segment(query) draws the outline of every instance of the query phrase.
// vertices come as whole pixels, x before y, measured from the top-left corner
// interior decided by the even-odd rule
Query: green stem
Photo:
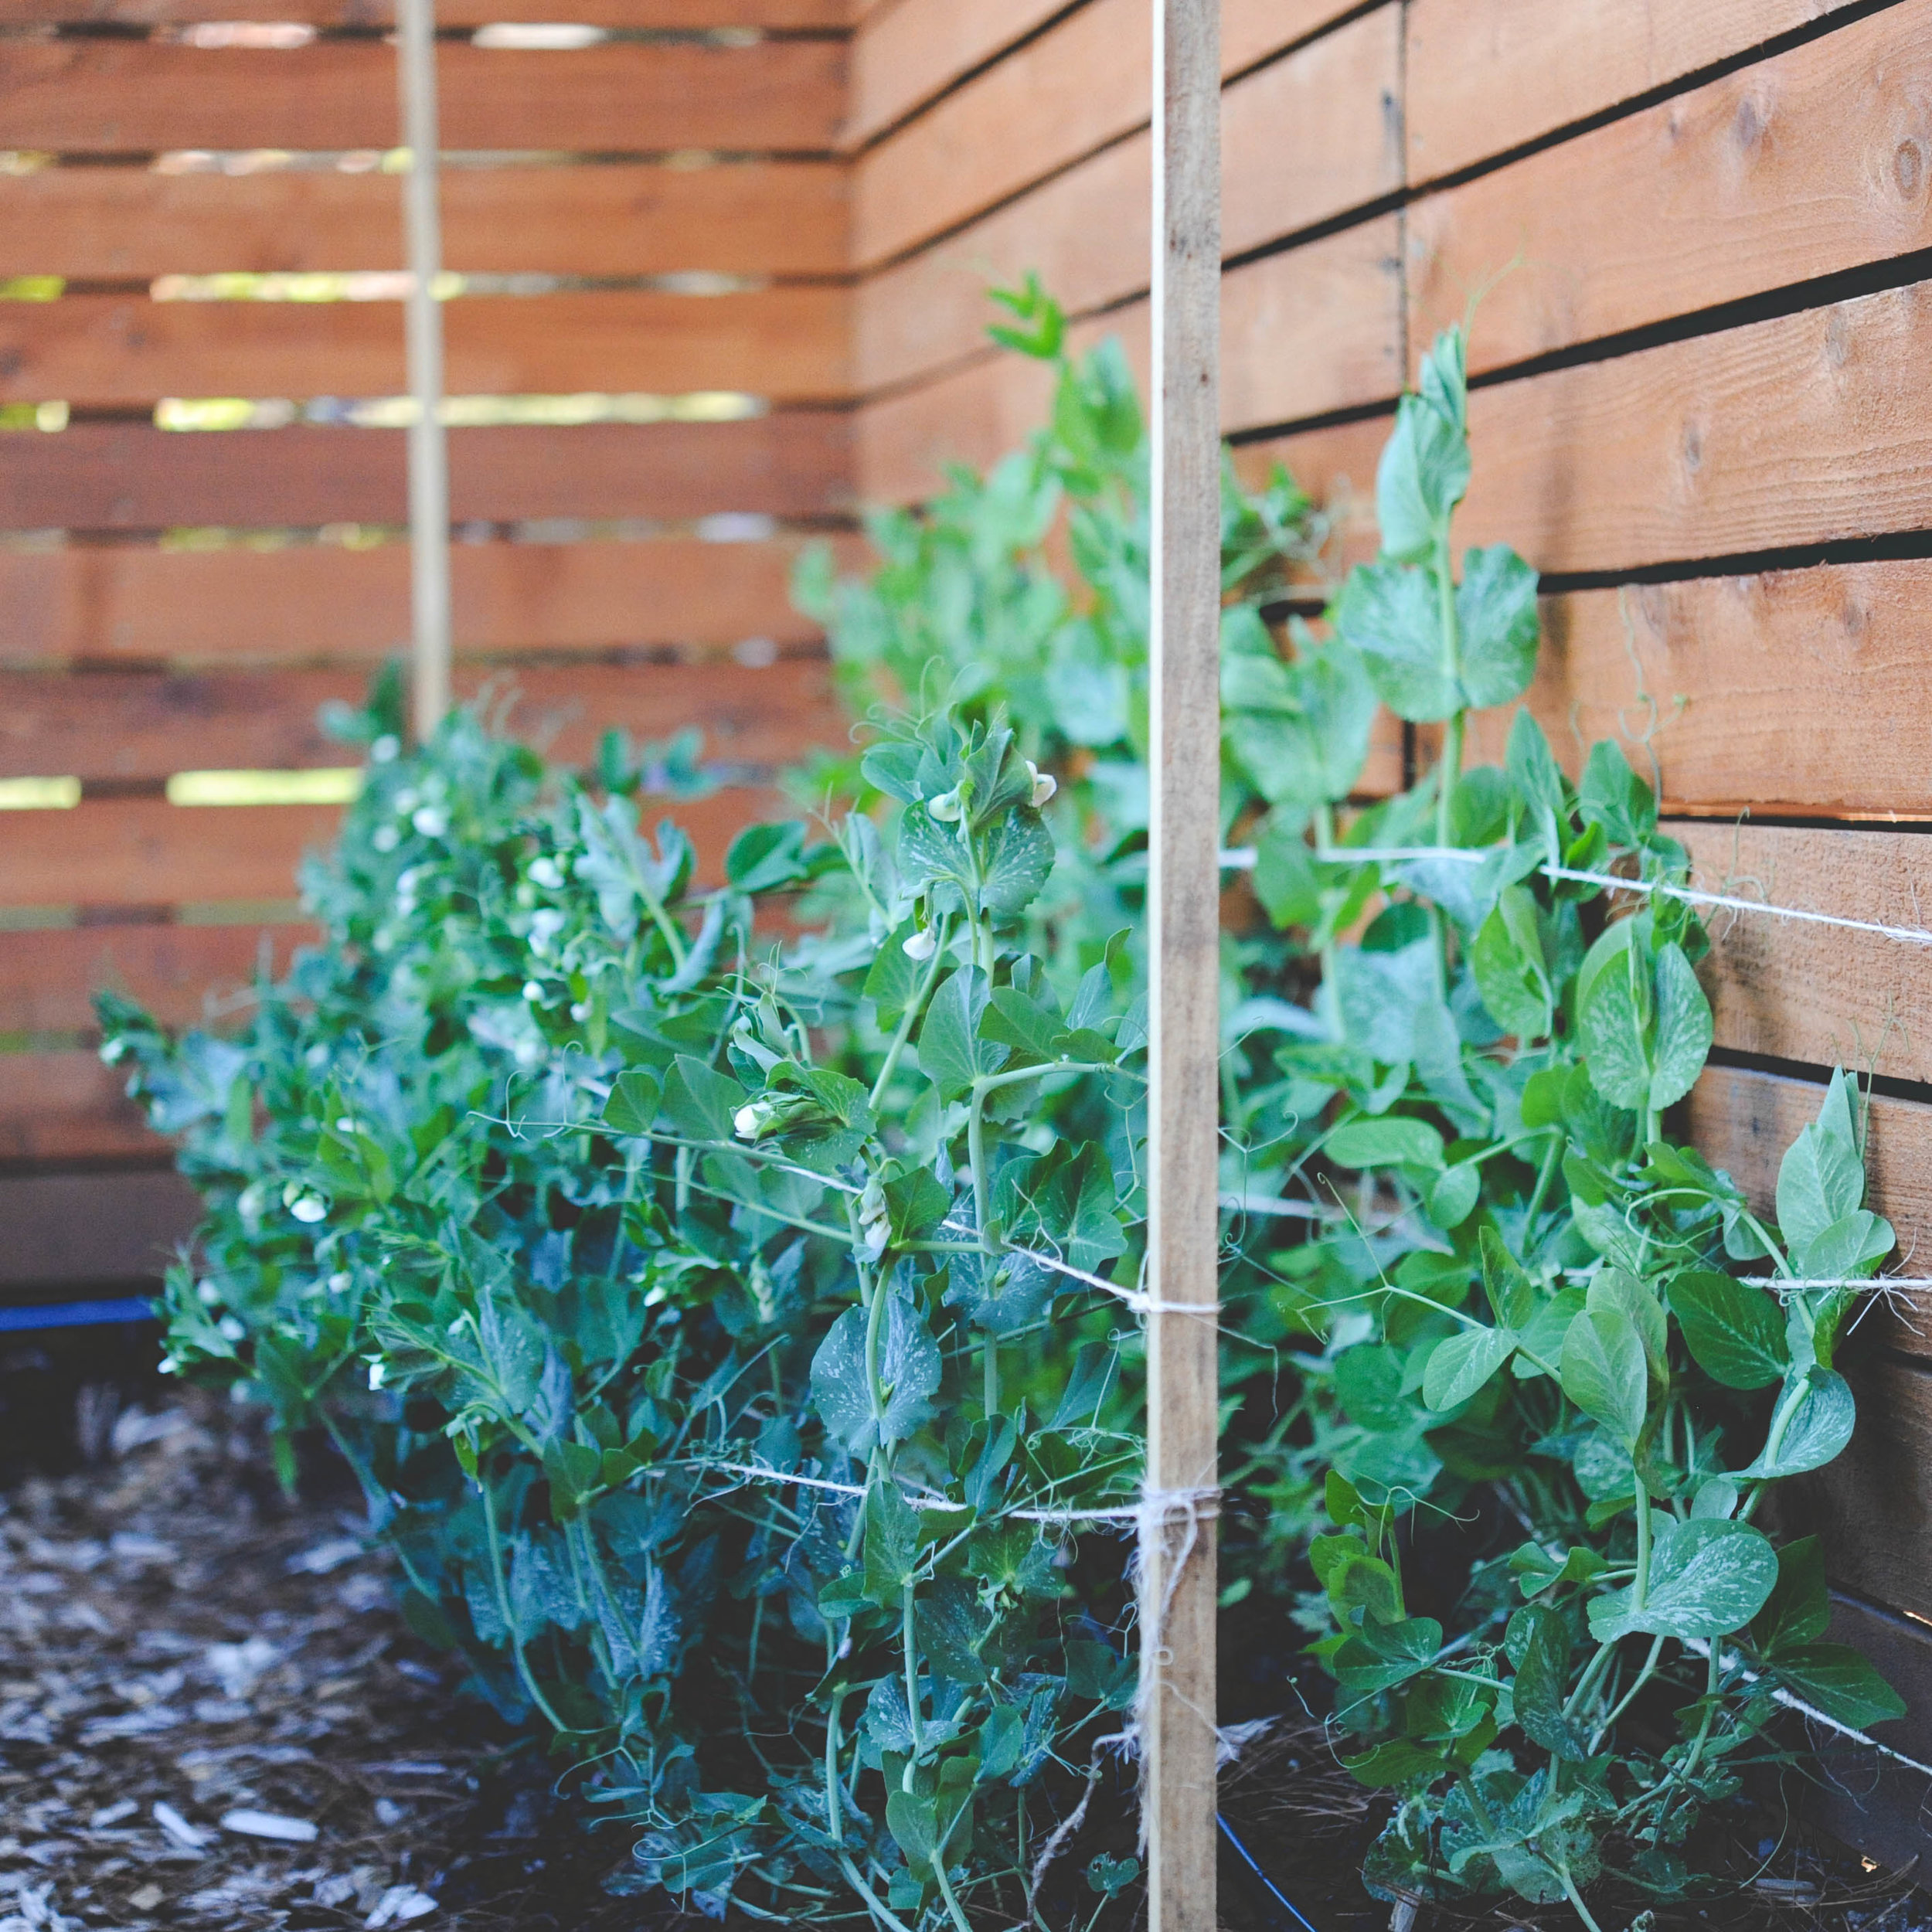
[[[917,993],[904,1009],[869,1097],[869,1104],[875,1111],[880,1106],[913,1030],[932,994],[946,959],[947,920],[943,914],[934,927],[935,951]]]
[[[1634,1500],[1637,1524],[1637,1564],[1631,1600],[1635,1609],[1641,1611],[1648,1604],[1652,1542],[1648,1490],[1640,1474],[1634,1481]]]
[[[1566,1718],[1578,1711],[1594,1692],[1615,1651],[1614,1644],[1605,1643],[1601,1645],[1563,1707],[1563,1714]]]
[[[1566,1866],[1559,1862],[1553,1866],[1573,1907],[1590,1932],[1601,1932],[1601,1929],[1586,1905]]]
[[[1590,1754],[1594,1755],[1601,1740],[1609,1734],[1619,1719],[1655,1673],[1665,1640],[1662,1634],[1655,1638],[1640,1672],[1620,1699],[1594,1729],[1589,1746]]]
[[[562,1734],[570,1728],[558,1716],[545,1697],[530,1668],[510,1605],[501,1545],[495,1520],[493,1494],[486,1480],[478,1477],[478,1487],[483,1503],[493,1583],[498,1614],[504,1624],[516,1672],[535,1705],[554,1730]]]
[[[909,1580],[903,1587],[901,1634],[904,1680],[913,1752],[906,1769],[906,1777],[910,1781],[913,1767],[923,1759],[924,1746],[917,1682],[917,1655],[914,1606],[915,1586]]]
[[[1533,1236],[1534,1230],[1566,1145],[1566,1138],[1562,1132],[1553,1132],[1539,1168],[1535,1187],[1526,1213],[1524,1238],[1526,1248]]]
[[[1461,689],[1461,642],[1451,550],[1449,519],[1445,515],[1437,532],[1435,552],[1443,673],[1453,693]],[[1454,801],[1463,757],[1466,713],[1459,705],[1447,719],[1439,767],[1437,831],[1438,844],[1447,848],[1452,843]]]

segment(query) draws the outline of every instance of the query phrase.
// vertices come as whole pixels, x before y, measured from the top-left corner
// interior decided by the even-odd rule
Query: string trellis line
[[[1658,880],[1645,880],[1544,862],[1533,869],[1549,879],[1594,885],[1611,890],[1673,899],[1688,904],[1750,913],[1864,934],[1904,944],[1932,948],[1932,930],[1783,906],[1736,895],[1708,892]],[[1446,847],[1396,847],[1315,849],[1311,855],[1318,862],[1336,865],[1395,864],[1430,861],[1481,865],[1507,848],[1475,850]],[[1223,850],[1220,862],[1227,870],[1253,870],[1257,855],[1252,847]]]

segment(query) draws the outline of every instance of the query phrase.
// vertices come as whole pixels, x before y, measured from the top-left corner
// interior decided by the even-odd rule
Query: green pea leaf
[[[1613,740],[1602,740],[1592,747],[1578,790],[1578,808],[1587,825],[1600,828],[1612,844],[1633,848],[1644,845],[1656,828],[1658,808],[1651,788],[1637,776],[1620,747]]]
[[[1519,1337],[1510,1328],[1480,1327],[1464,1328],[1438,1344],[1428,1356],[1423,1386],[1423,1399],[1430,1410],[1444,1413],[1471,1400],[1505,1364],[1519,1345]]]
[[[1777,1209],[1781,1231],[1791,1247],[1801,1247],[1820,1237],[1828,1227],[1861,1208],[1865,1193],[1865,1174],[1853,1121],[1851,1089],[1842,1070],[1835,1071],[1816,1118],[1801,1130],[1783,1158],[1777,1189]]]
[[[1403,395],[1398,406],[1396,426],[1378,464],[1376,502],[1384,556],[1419,560],[1430,555],[1468,487],[1471,465],[1467,427],[1466,344],[1460,326],[1440,333],[1424,359],[1417,393]]]
[[[1334,1131],[1325,1145],[1325,1150],[1337,1164],[1358,1170],[1406,1165],[1438,1169],[1444,1166],[1444,1144],[1440,1133],[1428,1123],[1405,1116],[1351,1121]]]
[[[1814,1366],[1779,1403],[1780,1415],[1791,1403],[1782,1432],[1774,1443],[1768,1438],[1764,1450],[1740,1475],[1752,1479],[1771,1480],[1822,1467],[1835,1460],[1851,1441],[1856,1420],[1856,1400],[1842,1376]]]
[[[1789,1361],[1784,1314],[1772,1296],[1716,1271],[1699,1270],[1678,1277],[1670,1285],[1669,1298],[1694,1359],[1715,1380],[1732,1388],[1750,1389],[1768,1386],[1782,1379]]]
[[[1671,1107],[1689,1094],[1702,1070],[1713,1040],[1713,1021],[1709,1001],[1683,949],[1673,941],[1660,950],[1655,963],[1655,1006],[1657,1034],[1647,1104],[1654,1110]]]
[[[1517,1671],[1511,1688],[1514,1721],[1532,1743],[1565,1760],[1580,1763],[1589,1756],[1587,1735],[1577,1723],[1564,1715],[1572,1644],[1564,1614],[1548,1605],[1531,1604],[1517,1611],[1509,1619],[1507,1648]]]
[[[733,1118],[748,1098],[746,1090],[736,1082],[689,1055],[677,1056],[665,1087],[662,1106],[678,1132],[691,1139],[731,1142],[733,1138]]]
[[[1662,1307],[1651,1289],[1630,1272],[1614,1267],[1603,1268],[1592,1278],[1586,1296],[1587,1309],[1615,1311],[1628,1318],[1643,1344],[1651,1382],[1661,1386],[1668,1383],[1667,1318]]]
[[[1845,1281],[1862,1278],[1876,1269],[1896,1243],[1896,1236],[1889,1223],[1866,1209],[1859,1209],[1829,1224],[1808,1240],[1793,1243],[1792,1264],[1800,1277],[1817,1280]]]
[[[1039,894],[1052,871],[1055,853],[1053,838],[1039,813],[1028,806],[1013,807],[985,834],[985,845],[978,902],[983,911],[1003,919],[1019,915]]]
[[[879,1404],[876,1413],[867,1364],[868,1311],[860,1307],[849,1308],[835,1321],[814,1356],[810,1376],[813,1402],[828,1432],[856,1457],[866,1457],[876,1446],[889,1445],[910,1437],[932,1414],[931,1399],[939,1389],[942,1368],[939,1350],[922,1314],[904,1293],[892,1292],[882,1315],[884,1329],[879,1354]]]
[[[1451,1230],[1462,1224],[1474,1210],[1480,1195],[1481,1169],[1475,1161],[1464,1161],[1446,1168],[1431,1185],[1425,1199],[1425,1209],[1431,1223],[1440,1230]]]
[[[1458,684],[1444,667],[1438,583],[1432,572],[1413,563],[1380,562],[1354,567],[1334,608],[1336,635],[1360,656],[1377,696],[1397,715],[1413,723],[1446,719],[1459,708],[1462,695]]]
[[[1629,1315],[1612,1308],[1587,1309],[1571,1322],[1566,1334],[1560,1361],[1560,1379],[1564,1393],[1585,1413],[1604,1425],[1627,1449],[1633,1448],[1644,1427],[1649,1395],[1648,1366],[1644,1342]]]
[[[1863,1731],[1877,1723],[1895,1720],[1906,1714],[1905,1701],[1866,1658],[1850,1646],[1816,1642],[1782,1650],[1772,1661],[1777,1677],[1798,1696],[1840,1723]]]
[[[1773,1656],[1783,1650],[1816,1643],[1825,1637],[1831,1618],[1830,1600],[1821,1543],[1816,1536],[1806,1536],[1778,1549],[1779,1579],[1770,1597],[1752,1624],[1752,1635],[1763,1655]]]
[[[726,878],[740,892],[755,895],[805,878],[808,873],[804,855],[807,827],[801,821],[757,824],[747,828],[733,842],[726,857]]]
[[[1468,706],[1480,709],[1502,705],[1522,694],[1533,675],[1539,636],[1536,572],[1508,546],[1499,545],[1467,551],[1455,600],[1461,639],[1462,696]]]
[[[1734,1521],[1698,1519],[1681,1522],[1656,1512],[1648,1597],[1641,1604],[1637,1603],[1634,1585],[1604,1594],[1590,1605],[1590,1632],[1601,1643],[1638,1634],[1661,1634],[1685,1640],[1716,1641],[1749,1623],[1767,1600],[1778,1580],[1777,1558],[1767,1539],[1756,1529]]]
[[[977,968],[955,970],[940,987],[928,1009],[917,1041],[920,1066],[938,1089],[942,1100],[962,1098],[971,1092],[976,1077],[1000,1070],[1011,1056],[1009,1046],[984,1038],[982,1026],[990,1002],[986,975]]]
[[[1427,1669],[1442,1646],[1443,1635],[1440,1623],[1429,1618],[1412,1618],[1391,1623],[1366,1622],[1336,1651],[1334,1660],[1343,1695],[1356,1701],[1403,1683]]]
[[[627,1069],[617,1076],[603,1111],[603,1121],[615,1132],[628,1137],[648,1134],[655,1125],[662,1097],[658,1078],[647,1069]]]
[[[1495,906],[1480,927],[1470,957],[1482,1003],[1501,1028],[1527,1043],[1546,1037],[1553,1025],[1554,997],[1539,928],[1534,894],[1519,885],[1504,889]]]

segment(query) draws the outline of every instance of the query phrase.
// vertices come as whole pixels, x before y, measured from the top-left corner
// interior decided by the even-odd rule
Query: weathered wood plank
[[[847,291],[821,286],[783,287],[702,297],[650,291],[474,298],[445,304],[447,392],[458,395],[730,390],[791,402],[835,400],[848,386]],[[393,302],[152,301],[142,298],[82,294],[49,302],[0,304],[0,400],[57,398],[92,405],[144,404],[167,396],[380,396],[405,390],[401,304]]]
[[[50,1289],[67,1293],[90,1285],[134,1292],[157,1287],[179,1243],[188,1237],[200,1218],[199,1198],[188,1182],[168,1168],[151,1167],[131,1170],[0,1175],[0,1223],[8,1232],[0,1250],[0,1287],[15,1301],[31,1300],[32,1290]]]
[[[1066,0],[983,0],[968,8],[951,0],[905,0],[864,19],[852,42],[850,104],[842,142],[849,148],[862,146],[928,102],[967,73],[988,64],[1063,10]],[[1337,0],[1222,0],[1222,64],[1224,73],[1239,72],[1287,44],[1316,31],[1345,9]],[[1140,118],[1145,119],[1145,89],[1139,103]]]
[[[1439,178],[1638,97],[1850,5],[1852,0],[1701,0],[1693,6],[1673,0],[1574,0],[1560,8],[1541,0],[1413,0],[1409,12],[1407,119],[1410,180],[1420,183]]]
[[[1143,0],[1094,0],[870,149],[856,164],[854,189],[854,240],[857,265],[869,268],[900,255],[1148,122],[1149,12]],[[1223,42],[1223,73],[1238,73],[1318,28],[1346,9],[1331,0],[1229,0]],[[879,32],[898,15],[883,15]]]
[[[450,149],[655,152],[692,148],[753,152],[817,152],[831,148],[842,99],[844,48],[837,40],[768,39],[747,45],[608,43],[572,52],[526,52],[447,44],[438,51],[442,139]],[[392,147],[399,138],[392,49],[379,41],[319,41],[298,49],[201,49],[183,43],[86,38],[56,40],[13,39],[0,44],[0,143],[13,148],[99,153],[194,148],[329,150]]]
[[[825,276],[842,272],[846,253],[847,183],[844,169],[828,162],[735,162],[696,168],[635,165],[443,171],[440,190],[446,267],[457,272],[618,276],[679,273]],[[383,270],[402,266],[400,186],[395,176],[303,170],[246,175],[178,174],[114,167],[53,168],[0,180],[0,257],[15,272],[97,278],[185,274]]]
[[[403,432],[325,427],[224,434],[174,434],[136,424],[79,424],[57,434],[0,434],[0,529],[144,530],[180,527],[309,527],[336,522],[400,524],[406,515]],[[829,412],[795,411],[729,423],[454,429],[450,434],[453,514],[458,521],[641,518],[677,521],[739,511],[808,519],[849,509],[849,430],[845,418]]]
[[[1463,315],[1473,293],[1487,288],[1471,345],[1472,367],[1491,369],[1927,246],[1932,240],[1931,3],[1908,2],[1413,206],[1409,214],[1409,286],[1416,342]]]
[[[69,774],[87,780],[156,780],[182,770],[338,767],[356,762],[350,750],[322,733],[316,714],[325,702],[357,702],[367,680],[352,671],[222,671],[209,673],[0,672],[0,777]],[[589,764],[603,730],[614,726],[656,739],[692,725],[704,730],[707,757],[737,766],[776,767],[844,738],[849,721],[832,696],[829,665],[808,658],[750,668],[733,662],[523,667],[502,672],[459,665],[454,688],[459,700],[486,692],[516,705],[509,726],[567,764]]]
[[[968,356],[984,346],[988,286],[1016,284],[1030,269],[1071,312],[1094,310],[1146,288],[1150,185],[1148,137],[1138,133],[1113,145],[963,231],[868,278],[857,295],[855,362],[860,388],[870,391],[900,384]],[[1400,133],[1392,111],[1400,57],[1398,13],[1385,9],[1342,28],[1228,87],[1223,98],[1223,250],[1236,254],[1386,195],[1400,185]]]
[[[747,26],[793,30],[845,28],[852,17],[852,0],[518,0],[515,11],[521,22],[556,21],[620,29],[714,29]],[[73,23],[159,26],[200,22],[209,12],[208,0],[0,0],[0,24],[31,26]],[[224,20],[306,22],[324,27],[377,27],[393,24],[393,0],[220,0]],[[438,20],[445,27],[484,26],[498,20],[504,11],[502,0],[439,0]]]
[[[1457,527],[1459,543],[1510,543],[1543,571],[1614,571],[1921,529],[1932,521],[1932,412],[1920,375],[1932,348],[1932,286],[1920,283],[1723,332],[1478,389],[1470,398],[1475,481]],[[1294,437],[1258,440],[1243,453],[1250,464],[1277,451],[1292,462]]]
[[[1706,1070],[1684,1111],[1690,1140],[1713,1164],[1730,1173],[1760,1211],[1774,1214],[1776,1180],[1783,1156],[1802,1128],[1816,1116],[1825,1090],[1812,1082],[1719,1065]],[[1890,1221],[1898,1234],[1900,1252],[1911,1260],[1900,1272],[1926,1274],[1925,1257],[1932,1251],[1932,1106],[1880,1095],[1869,1100],[1868,1205]],[[1865,1340],[1917,1356],[1932,1357],[1932,1299],[1915,1298],[1893,1309],[1877,1304],[1860,1318],[1858,1332]],[[1927,1569],[1928,1608],[1932,1608],[1932,1569]],[[1855,1572],[1846,1571],[1845,1580],[1863,1589]],[[1901,1600],[1876,1590],[1888,1602]]]
[[[408,636],[409,568],[406,547],[388,543],[369,549],[304,544],[279,549],[166,550],[132,544],[0,552],[0,606],[9,615],[0,641],[0,665],[43,668],[77,660],[200,667],[376,662],[403,650]],[[456,650],[459,656],[733,645],[753,638],[801,645],[821,634],[791,603],[788,579],[804,540],[783,538],[724,546],[693,538],[668,538],[634,543],[457,545],[452,554]],[[853,539],[841,539],[834,549],[848,563],[859,554]]]
[[[1576,771],[1591,743],[1618,737],[1641,770],[1655,758],[1668,809],[1721,815],[1737,811],[1908,819],[1932,816],[1932,778],[1919,748],[1932,723],[1923,641],[1932,607],[1932,562],[1914,560],[1836,566],[1572,594],[1544,600],[1544,644],[1528,701],[1566,766]],[[1482,714],[1471,722],[1471,756],[1499,761],[1512,712]]]
[[[73,810],[14,814],[0,848],[0,906],[97,907],[276,902],[291,898],[303,853],[328,845],[340,819],[338,810],[325,807],[183,808],[147,798],[87,801]],[[662,812],[685,827],[696,845],[703,875],[716,878],[729,840],[745,825],[764,817],[787,815],[787,801],[769,790],[732,787],[691,803],[666,806]]]
[[[314,929],[301,925],[179,925],[151,923],[82,927],[0,932],[0,1034],[92,1034],[97,1026],[91,998],[97,990],[111,990],[134,1000],[170,1026],[216,1022],[252,982],[265,954],[274,972],[285,971],[292,949],[315,938]]]
[[[0,1165],[53,1162],[165,1158],[168,1145],[149,1131],[140,1110],[124,1094],[122,1080],[88,1049],[0,1055]]]

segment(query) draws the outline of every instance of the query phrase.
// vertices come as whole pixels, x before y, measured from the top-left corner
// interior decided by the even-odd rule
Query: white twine
[[[1781,1686],[1772,1689],[1773,1700],[1837,1734],[1852,1740],[1931,1779],[1932,1765],[1926,1764],[1870,1737],[1868,1734],[1835,1718]],[[1762,1682],[1763,1674],[1747,1666],[1736,1652],[1730,1652],[1723,1658],[1723,1668],[1738,1669],[1745,1682],[1754,1684]],[[1699,1639],[1685,1639],[1685,1648],[1695,1655],[1708,1658],[1711,1652],[1709,1641]]]
[[[1690,904],[1748,913],[1866,934],[1914,946],[1932,947],[1932,931],[1783,906],[1730,894],[1711,893],[1660,881],[1648,881],[1544,862],[1532,869],[1549,879],[1589,884],[1616,891],[1665,896]],[[1507,848],[1496,847],[1478,850],[1434,846],[1417,847],[1315,849],[1310,855],[1319,862],[1342,866],[1440,860],[1479,866]],[[1223,868],[1251,871],[1257,861],[1254,848],[1225,849],[1219,856]]]
[[[1218,1317],[1223,1311],[1219,1304],[1188,1304],[1165,1301],[1065,1263],[1049,1254],[1027,1248],[1009,1247],[1000,1249],[988,1259],[1001,1255],[1029,1260],[1048,1270],[1107,1294],[1138,1314],[1183,1314]],[[939,1224],[946,1231],[971,1237],[978,1235],[976,1229],[947,1219]]]
[[[1015,1519],[1065,1526],[1083,1523],[1158,1523],[1185,1512],[1192,1523],[1218,1515],[1219,1488],[1200,1488],[1167,1491],[1144,1488],[1137,1502],[1114,1507],[1083,1510],[1022,1508],[998,1512],[997,1520]],[[855,1500],[863,1500],[869,1492],[869,1487],[772,1468],[767,1465],[696,1458],[682,1465],[704,1471],[717,1471],[781,1486],[797,1485]],[[937,1513],[968,1513],[970,1504],[901,1489],[900,1498],[915,1510]]]

